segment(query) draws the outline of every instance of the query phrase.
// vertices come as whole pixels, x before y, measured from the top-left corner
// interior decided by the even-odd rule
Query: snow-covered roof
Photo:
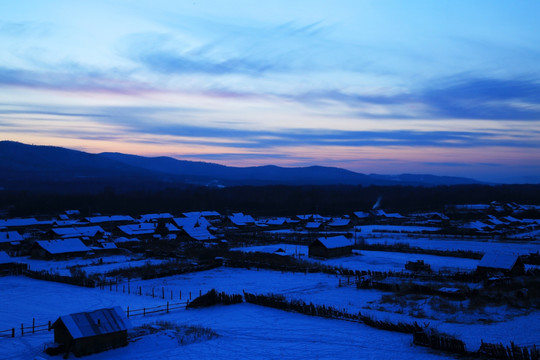
[[[117,228],[127,235],[131,236],[138,235],[145,235],[154,234],[157,227],[157,223],[138,223],[140,224],[135,224],[121,225]]]
[[[105,234],[105,231],[99,226],[84,226],[80,227],[76,227],[54,228],[53,227],[52,232],[62,238],[88,237],[92,237],[99,233]]]
[[[1,219],[0,222],[0,227],[22,227],[26,226],[39,225],[43,223],[41,222],[40,222],[34,218],[13,218],[11,219]]]
[[[494,252],[490,253],[486,253],[482,258],[478,264],[478,267],[490,268],[507,270],[511,270],[517,260],[518,262],[519,255],[510,253]]]
[[[354,244],[354,239],[349,239],[342,235],[341,236],[337,236],[326,238],[319,238],[318,241],[324,246],[328,249],[346,247],[355,245]]]
[[[115,215],[111,216],[102,216],[86,217],[85,220],[93,224],[109,222],[132,222],[136,221],[130,216],[124,215]]]
[[[373,212],[375,216],[389,218],[403,218],[405,217],[398,213],[387,213],[383,210],[381,209],[377,209],[379,210],[374,210]]]
[[[198,212],[188,212],[182,214],[186,217],[218,217],[222,215],[216,211],[202,211]]]
[[[206,227],[199,226],[197,227],[184,227],[183,230],[192,238],[196,240],[201,241],[215,240],[216,238],[215,236],[210,233]]]
[[[132,327],[123,310],[118,305],[117,307],[101,309],[90,312],[84,312],[61,316],[55,323],[54,326],[56,326],[60,320],[65,326],[73,339],[77,339],[113,333],[127,330]]]
[[[490,222],[494,225],[505,225],[506,223],[500,220],[496,217],[492,215],[488,215],[489,221]]]
[[[470,229],[475,229],[481,231],[486,230],[490,230],[494,228],[494,226],[486,224],[480,221],[475,221],[466,224],[462,227]]]
[[[78,220],[56,220],[53,222],[53,226],[64,227],[71,226],[79,224],[80,226],[80,224]]]
[[[219,217],[222,215],[219,212],[215,211],[202,211],[201,214],[202,216],[207,217]]]
[[[367,218],[371,216],[371,214],[367,212],[361,211],[356,211],[358,212],[354,212],[354,215],[358,218]]]
[[[53,240],[35,241],[39,246],[51,254],[58,254],[78,252],[85,252],[90,250],[90,248],[83,244],[81,240],[74,238],[58,240]]]
[[[110,250],[112,249],[116,249],[118,248],[114,242],[103,242],[102,244],[101,242],[101,247],[104,249]]]
[[[318,229],[321,225],[321,223],[319,222],[308,222],[305,226],[306,229]]]
[[[349,219],[337,218],[333,218],[328,224],[329,226],[338,227],[347,226],[350,224],[350,220]]]
[[[461,204],[459,205],[455,205],[453,206],[457,209],[478,210],[486,210],[490,208],[490,205],[488,204]]]
[[[22,241],[24,240],[22,236],[16,231],[6,231],[4,232],[0,232],[0,243],[14,242],[18,241]]]
[[[176,225],[180,228],[193,227],[203,227],[207,228],[211,226],[207,219],[201,216],[196,216],[193,212],[190,216],[181,218],[174,218],[173,220]]]
[[[242,213],[233,213],[229,218],[232,223],[237,226],[244,226],[252,224],[256,223],[255,222],[255,221],[251,215],[246,215]]]
[[[140,220],[143,222],[149,222],[161,219],[170,219],[174,216],[169,213],[155,213],[153,214],[145,214],[140,216]]]

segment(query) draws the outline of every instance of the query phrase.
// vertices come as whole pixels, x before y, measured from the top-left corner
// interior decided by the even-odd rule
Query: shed
[[[347,256],[352,254],[352,249],[355,241],[342,235],[328,238],[319,238],[309,245],[309,257],[315,257],[330,258],[334,257]]]
[[[64,345],[67,352],[73,352],[77,357],[91,354],[127,345],[127,331],[132,327],[121,307],[117,307],[100,309],[90,312],[82,312],[62,316],[57,319],[52,326],[54,330],[54,342]]]
[[[512,275],[517,276],[525,273],[525,267],[518,254],[493,252],[491,253],[486,253],[482,258],[477,267],[477,271],[487,275],[502,274],[507,276]]]

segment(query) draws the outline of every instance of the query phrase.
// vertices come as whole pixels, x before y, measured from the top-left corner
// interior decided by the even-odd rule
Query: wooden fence
[[[0,330],[0,338],[12,338],[18,335],[23,336],[31,335],[39,332],[50,331],[53,329],[53,322],[49,320],[47,323],[37,324],[34,317],[31,325],[26,325],[23,323],[18,327],[14,327],[10,329]],[[174,310],[185,309],[189,303],[189,301],[173,303],[168,302],[165,304],[152,307],[144,307],[140,309],[131,309],[128,305],[126,311],[127,318],[139,316],[145,316],[158,313],[168,313]]]

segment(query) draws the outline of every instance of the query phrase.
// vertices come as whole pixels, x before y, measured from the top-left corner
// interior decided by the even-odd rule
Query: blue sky
[[[540,182],[540,24],[540,2],[534,1],[275,1],[269,2],[241,1],[23,1],[0,3],[0,138],[36,144],[63,146],[91,152],[114,151],[151,156],[171,156],[181,159],[208,161],[237,166],[274,164],[284,166],[328,165],[365,173],[423,173],[473,177],[481,180],[501,182]]]

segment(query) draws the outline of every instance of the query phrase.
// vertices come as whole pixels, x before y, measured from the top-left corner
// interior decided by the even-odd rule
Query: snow
[[[180,324],[199,325],[210,328],[219,334],[219,338],[183,345],[165,332],[146,336],[124,347],[84,357],[89,360],[112,359],[206,359],[256,359],[349,359],[360,353],[362,358],[379,359],[395,358],[406,359],[450,359],[450,357],[432,352],[424,348],[413,346],[411,335],[388,332],[371,328],[359,323],[305,316],[249,304],[229,305],[193,310],[176,310],[166,314],[129,318],[134,326],[162,321],[168,321]],[[31,324],[32,318],[36,318],[36,324],[42,324],[55,319],[60,315],[68,313],[93,310],[97,308],[121,306],[124,310],[128,304],[131,309],[161,305],[164,301],[145,296],[138,296],[17,277],[0,277],[0,285],[4,290],[0,295],[0,299],[5,306],[0,309],[0,330]],[[0,339],[0,352],[6,359],[59,359],[43,353],[44,345],[53,341],[53,333],[44,331],[33,335],[18,336]]]
[[[440,228],[436,227],[417,226],[409,225],[366,225],[362,226],[357,226],[356,229],[359,235],[367,234],[371,234],[374,232],[388,232],[405,233],[409,233],[434,232],[440,230]]]
[[[19,241],[23,241],[23,237],[16,231],[8,231],[4,232],[0,232],[0,243],[15,242]]]
[[[478,265],[481,267],[497,269],[511,270],[514,265],[518,260],[518,255],[510,253],[505,253],[489,252],[484,255]]]
[[[83,252],[90,251],[90,248],[83,244],[82,240],[75,238],[68,238],[70,239],[58,240],[51,240],[35,241],[39,246],[51,254],[60,254],[76,252]]]
[[[312,261],[334,266],[342,266],[347,269],[356,270],[389,271],[402,271],[407,261],[423,260],[426,264],[430,264],[434,271],[444,270],[461,271],[468,271],[476,269],[479,260],[472,259],[419,254],[412,254],[395,252],[377,251],[361,251],[353,250],[354,255],[335,259],[321,260],[319,259],[315,260],[307,257],[309,247],[301,245],[281,244],[270,245],[249,247],[230,249],[234,250],[248,252],[261,252],[274,253],[280,248],[285,251],[284,255],[289,255],[301,258],[305,260]]]
[[[413,247],[419,247],[425,249],[448,250],[467,250],[484,253],[489,251],[508,252],[523,254],[535,253],[540,251],[540,242],[507,242],[491,240],[485,240],[485,241],[445,237],[441,238],[435,237],[430,238],[426,237],[415,237],[415,238],[404,236],[390,236],[386,234],[384,236],[378,237],[367,237],[363,240],[369,244],[387,244],[406,243]]]
[[[323,237],[319,238],[318,241],[328,249],[332,249],[353,246],[354,244],[354,240],[352,239],[347,238],[343,235],[341,236],[327,237],[329,238]]]
[[[60,275],[69,276],[71,267],[78,266],[89,275],[94,274],[104,274],[110,271],[122,268],[139,267],[149,264],[161,264],[167,260],[150,259],[121,255],[114,255],[96,258],[82,259],[84,258],[74,258],[66,260],[43,260],[33,259],[26,257],[16,257],[12,258],[12,262],[24,263],[28,264],[29,269],[36,271],[44,270],[49,272],[56,273]]]

